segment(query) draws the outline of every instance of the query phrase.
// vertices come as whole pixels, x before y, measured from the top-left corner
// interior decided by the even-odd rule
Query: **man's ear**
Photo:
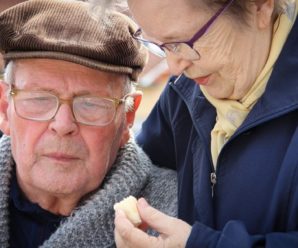
[[[126,113],[126,117],[127,123],[130,129],[132,127],[135,119],[135,115],[138,108],[141,102],[143,93],[141,91],[137,91],[132,94],[133,100],[134,98],[133,108],[127,111]]]
[[[275,1],[273,0],[260,0],[255,2],[257,10],[257,23],[259,28],[262,29],[266,29],[271,23],[273,19],[273,14],[275,5]]]
[[[121,141],[121,146],[123,146],[126,144],[130,137],[130,130],[133,125],[135,119],[135,115],[138,108],[140,104],[142,99],[142,95],[143,95],[141,91],[136,91],[130,96],[134,98],[133,106],[131,109],[127,110],[126,115],[126,124],[124,127],[124,128]]]
[[[9,86],[9,85],[4,82],[5,81],[0,80],[0,129],[4,134],[9,135],[10,133],[9,123],[7,114],[8,106],[8,100],[7,93]]]

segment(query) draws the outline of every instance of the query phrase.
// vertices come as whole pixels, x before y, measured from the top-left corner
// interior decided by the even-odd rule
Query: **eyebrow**
[[[160,37],[163,41],[153,38],[155,37],[149,36],[139,25],[138,29],[141,29],[142,33],[142,36],[149,41],[151,41],[160,45],[165,43],[178,42],[184,42],[185,40],[185,38],[178,37],[184,35],[184,33],[181,33],[179,34],[180,29],[173,29],[171,32],[171,33],[162,32],[162,37]],[[189,33],[185,32],[185,36]],[[190,26],[186,24],[186,26],[187,26],[189,27]],[[167,28],[166,31],[169,31]],[[192,36],[189,37],[189,38],[190,39]]]
[[[157,44],[161,45],[161,44],[170,42],[176,39],[174,35],[169,34],[167,35],[163,34],[163,36],[161,37],[163,41],[160,40],[150,36],[145,33],[143,29],[140,30],[142,30],[142,34],[143,38],[144,38],[149,41],[151,41]]]

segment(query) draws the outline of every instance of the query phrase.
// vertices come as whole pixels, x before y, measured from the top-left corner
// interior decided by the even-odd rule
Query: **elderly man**
[[[93,19],[88,4],[83,2],[64,0],[31,0],[15,6],[0,14],[0,46],[6,64],[4,80],[0,85],[0,128],[5,133],[0,142],[0,247],[114,247],[113,228],[114,213],[113,205],[129,195],[147,198],[152,205],[164,212],[175,215],[176,211],[176,175],[172,171],[156,168],[130,137],[130,128],[133,124],[135,112],[140,102],[141,94],[133,90],[131,81],[136,81],[145,63],[146,55],[143,49],[131,36],[136,26],[125,16],[115,12],[106,12],[103,19]]]

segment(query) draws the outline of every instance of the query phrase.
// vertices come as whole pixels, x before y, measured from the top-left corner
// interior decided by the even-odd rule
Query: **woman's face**
[[[204,87],[211,96],[221,99],[241,99],[248,91],[265,64],[268,54],[270,46],[271,34],[271,27],[263,27],[260,23],[259,7],[252,5],[250,14],[245,24],[233,17],[226,15],[219,16],[205,34],[195,42],[194,49],[200,53],[201,57],[199,60],[189,60],[183,59],[170,52],[167,52],[167,60],[171,73],[178,75],[182,73],[191,78]],[[159,44],[167,42],[186,41],[190,39],[214,14],[217,10],[212,10],[203,4],[192,6],[189,1],[183,0],[176,0],[174,5],[171,0],[127,0],[133,16],[146,35],[146,38]]]

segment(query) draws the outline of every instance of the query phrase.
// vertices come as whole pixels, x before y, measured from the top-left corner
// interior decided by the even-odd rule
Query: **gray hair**
[[[4,69],[4,74],[3,79],[4,77],[4,82],[6,82],[8,84],[13,84],[13,83],[15,80],[15,70],[16,64],[12,61],[10,61]]]
[[[131,94],[135,92],[136,90],[136,84],[131,81],[129,77],[127,77],[127,79],[124,84],[123,91],[123,95]],[[130,96],[129,95],[126,99],[125,104],[125,112],[130,112],[134,110],[134,98]]]
[[[12,59],[7,65],[4,70],[4,82],[5,82],[10,85],[11,85],[14,83],[15,79],[15,70],[17,65]],[[125,80],[123,83],[123,88],[122,86],[123,91],[123,95],[131,94],[135,92],[136,91],[136,87],[134,83],[130,80],[129,76],[126,76],[125,74]],[[126,98],[125,105],[125,112],[128,112],[133,110],[134,106],[134,98],[129,96],[129,97]]]
[[[117,11],[121,13],[127,14],[129,12],[128,9],[127,1],[125,0],[84,0],[90,3],[90,13],[93,18],[97,20],[100,19],[107,25],[111,24],[112,23],[108,20],[107,19],[105,13],[107,11]]]
[[[114,10],[118,11],[123,12],[127,11],[128,7],[127,5],[127,1],[125,0],[88,0],[89,3],[94,7],[101,6],[101,8],[105,9]]]
[[[245,19],[249,12],[249,4],[254,3],[258,4],[258,2],[262,2],[259,0],[235,0],[225,13],[232,15],[230,16],[232,16],[236,17],[245,23]],[[273,17],[274,18],[278,15],[284,13],[291,19],[293,18],[293,13],[291,13],[294,8],[295,4],[295,0],[275,0],[275,4],[274,8]],[[215,8],[219,5],[223,5],[228,2],[226,1],[228,0],[203,0],[203,1],[207,6],[211,6],[211,8]],[[197,3],[197,0],[188,0],[188,1],[192,1],[192,5],[196,1]]]
[[[94,9],[100,6],[107,11],[107,9],[112,10],[117,10],[121,12],[127,12],[128,14],[127,0],[85,0],[90,2]],[[237,17],[245,22],[245,18],[248,13],[248,3],[257,3],[261,0],[235,0],[226,13],[230,13],[233,16]],[[275,4],[273,16],[274,17],[280,14],[284,13],[291,19],[293,19],[295,7],[295,0],[275,0]],[[220,5],[224,5],[228,0],[202,0],[206,5],[214,8]],[[199,4],[199,0],[187,0],[188,2],[195,6],[195,5]]]

